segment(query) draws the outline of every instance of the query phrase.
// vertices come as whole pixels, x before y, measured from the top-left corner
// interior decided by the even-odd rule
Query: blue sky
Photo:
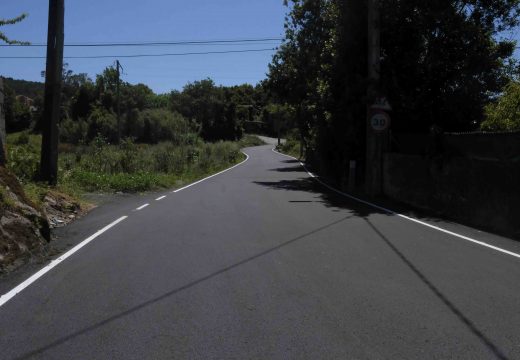
[[[138,41],[142,42],[159,41],[211,40],[283,37],[283,23],[286,10],[281,0],[76,0],[65,0],[65,43],[90,42],[97,43]],[[254,84],[263,79],[274,51],[256,53],[180,56],[172,57],[120,59],[124,72],[123,79],[131,83],[145,83],[158,93],[179,89],[188,82],[211,77],[218,84],[229,85],[245,83]],[[0,18],[14,17],[24,12],[29,14],[28,18],[18,24],[1,28],[10,38],[38,43],[46,43],[48,0],[0,0]],[[268,42],[259,44],[237,45],[132,47],[128,48],[65,48],[65,56],[137,54],[144,53],[173,53],[274,48],[278,42]],[[22,60],[0,59],[0,75],[42,82],[41,72],[45,67],[45,60],[26,59]],[[115,59],[66,59],[70,69],[77,73],[86,72],[92,77],[113,63]],[[1,47],[0,52],[3,56],[45,56],[45,47],[17,48]]]
[[[213,40],[276,37],[283,37],[283,23],[286,10],[281,0],[66,0],[65,43],[89,42],[98,43],[139,41],[143,42],[154,41]],[[223,54],[147,58],[120,59],[124,69],[123,79],[131,83],[143,82],[159,93],[180,89],[188,82],[211,77],[217,84],[230,85],[245,83],[256,83],[264,78],[274,51],[257,53]],[[30,16],[21,23],[1,28],[9,37],[34,43],[45,43],[47,30],[48,0],[0,0],[0,18],[14,17],[24,12]],[[187,46],[115,48],[65,48],[65,56],[192,52],[272,48],[276,46],[276,42],[259,44],[237,45]],[[0,59],[0,75],[22,79],[42,81],[41,72],[45,67],[45,60],[14,60]],[[70,69],[77,73],[86,72],[93,78],[107,66],[112,65],[115,59],[66,59]],[[0,53],[4,56],[45,56],[45,48],[10,48],[0,47]],[[504,35],[509,38],[519,38],[518,34],[509,33]],[[520,57],[518,49],[515,56]]]

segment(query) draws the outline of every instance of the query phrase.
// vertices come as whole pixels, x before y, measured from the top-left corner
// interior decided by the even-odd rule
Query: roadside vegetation
[[[300,146],[300,141],[298,138],[298,134],[297,130],[293,130],[287,134],[285,141],[281,145],[277,146],[277,151],[284,153],[284,154],[292,156],[298,159],[301,159]]]
[[[101,136],[97,136],[89,145],[76,145],[64,143],[60,145],[59,174],[57,190],[75,198],[86,192],[138,192],[181,185],[226,168],[243,160],[245,156],[239,151],[243,147],[258,145],[262,143],[256,136],[246,135],[239,141],[221,141],[207,144],[194,134],[189,134],[180,142],[166,141],[155,144],[137,143],[129,138],[114,146]],[[37,182],[41,140],[41,136],[22,132],[8,135],[8,168],[18,177],[31,200],[40,204],[50,189],[47,185]]]
[[[43,84],[7,78],[5,82],[5,110],[8,135],[7,148],[7,166],[21,181],[29,197],[36,202],[41,202],[50,191],[56,191],[77,199],[85,192],[141,192],[161,188],[178,186],[231,166],[244,158],[240,148],[263,143],[257,137],[243,134],[248,121],[264,118],[274,122],[276,108],[263,109],[267,96],[262,86],[245,85],[229,87],[216,86],[212,80],[207,79],[187,84],[182,91],[173,91],[168,94],[155,94],[147,85],[122,82],[120,86],[120,102],[117,95],[117,71],[112,67],[108,67],[92,81],[86,74],[77,74],[65,67],[63,73],[62,114],[59,126],[60,133],[58,186],[54,189],[38,182],[40,156],[43,102]]]
[[[452,0],[440,2],[432,1],[402,0],[398,1],[380,1],[381,27],[381,69],[378,90],[391,105],[392,132],[424,135],[436,128],[443,132],[496,131],[517,129],[518,95],[513,96],[515,85],[504,86],[520,77],[520,63],[514,54],[517,43],[502,34],[518,32],[520,22],[520,2],[505,0],[467,2]],[[305,159],[326,174],[346,183],[348,176],[344,165],[354,159],[363,165],[366,150],[367,64],[367,1],[313,0],[291,0],[285,2],[287,6],[285,42],[278,49],[270,65],[266,85],[275,100],[292,108],[305,150]]]
[[[520,81],[511,81],[505,88],[502,94],[494,101],[486,106],[485,111],[486,119],[481,125],[481,129],[485,131],[520,131]]]

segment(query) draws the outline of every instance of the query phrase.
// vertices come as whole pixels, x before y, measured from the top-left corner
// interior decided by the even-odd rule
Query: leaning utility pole
[[[43,119],[42,144],[41,151],[40,174],[41,179],[52,185],[57,184],[58,156],[58,141],[59,133],[58,124],[60,117],[62,83],[63,61],[64,31],[64,0],[49,0],[49,12],[47,46],[47,55],[44,104]]]
[[[117,103],[117,126],[118,130],[117,135],[117,143],[120,143],[121,137],[121,122],[120,117],[121,119],[120,112],[120,73],[121,75],[120,68],[122,71],[122,67],[120,64],[119,60],[116,60],[116,65],[117,81],[116,85]]]
[[[368,74],[367,105],[366,146],[366,188],[367,194],[373,196],[382,194],[382,154],[383,150],[382,141],[382,134],[375,131],[371,123],[373,114],[372,107],[378,97],[380,73],[380,25],[379,0],[368,0]]]

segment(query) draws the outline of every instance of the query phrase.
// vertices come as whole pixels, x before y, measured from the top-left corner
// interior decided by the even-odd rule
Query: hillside
[[[44,82],[39,82],[23,80],[19,80],[7,77],[4,77],[4,84],[15,92],[16,95],[23,95],[33,99],[39,95],[43,97],[44,91]]]

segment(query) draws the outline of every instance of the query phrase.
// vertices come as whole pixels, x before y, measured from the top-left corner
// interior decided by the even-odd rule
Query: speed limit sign
[[[386,130],[390,127],[390,116],[385,112],[381,110],[375,110],[371,111],[370,121],[370,125],[373,130],[377,132],[380,132]]]

